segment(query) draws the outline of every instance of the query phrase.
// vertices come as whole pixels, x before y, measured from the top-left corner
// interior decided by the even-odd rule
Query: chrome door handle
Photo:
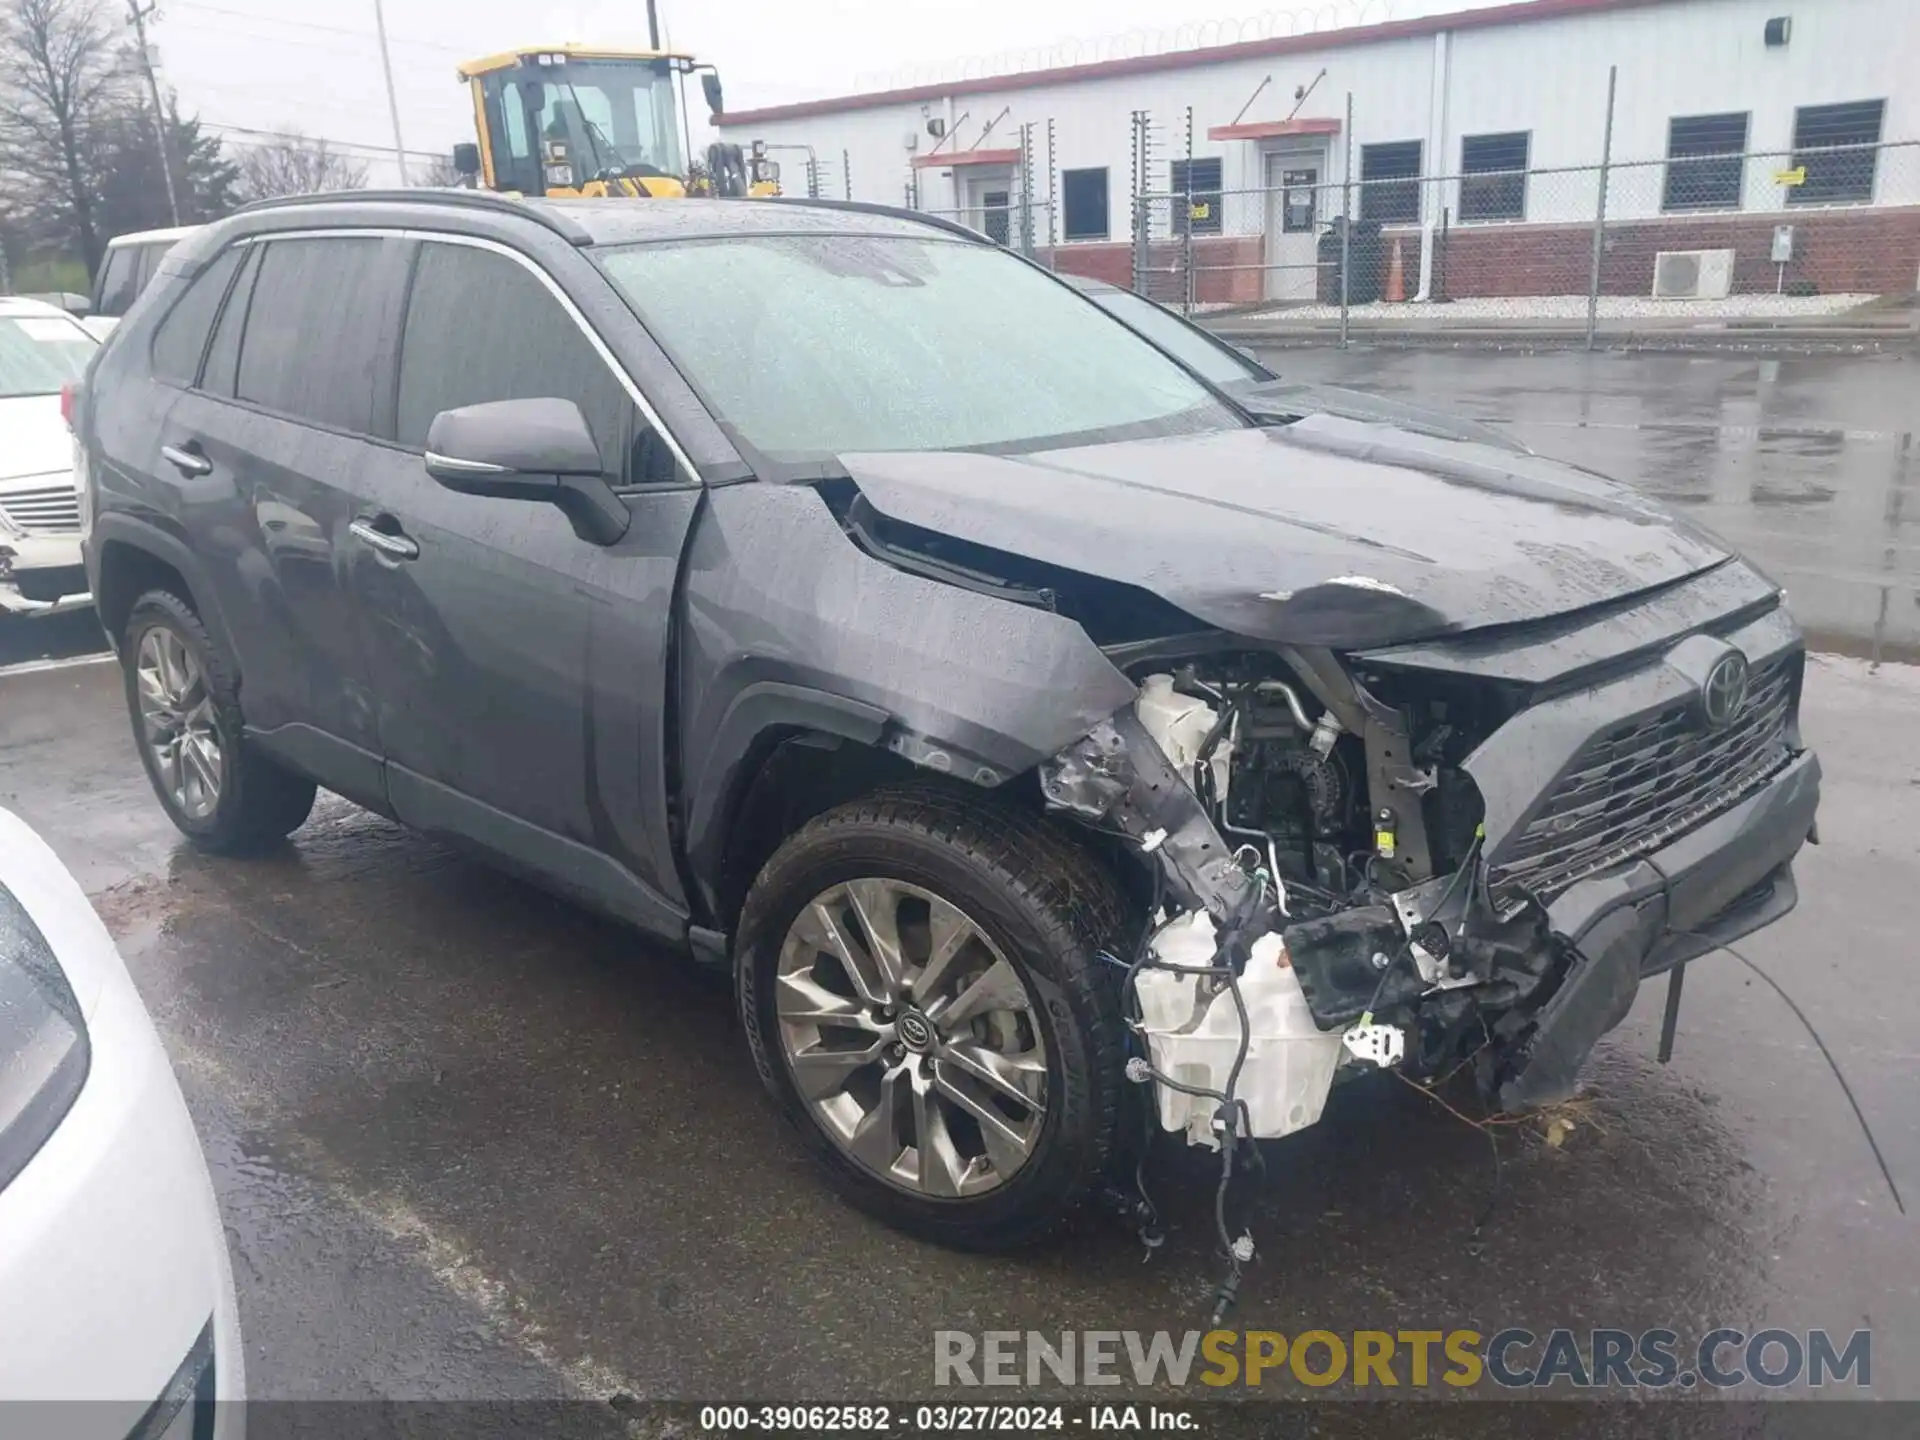
[[[160,455],[184,476],[198,477],[208,475],[213,469],[212,462],[204,456],[193,451],[170,445],[161,447]]]
[[[363,518],[352,521],[349,527],[349,533],[369,546],[381,555],[391,559],[410,560],[417,558],[419,551],[418,544],[409,537],[389,533],[379,529],[369,520]]]

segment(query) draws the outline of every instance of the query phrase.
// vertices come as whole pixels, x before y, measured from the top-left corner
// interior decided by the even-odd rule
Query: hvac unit
[[[1655,257],[1652,296],[1657,299],[1718,299],[1727,297],[1731,290],[1735,253],[1732,249],[1657,252]]]

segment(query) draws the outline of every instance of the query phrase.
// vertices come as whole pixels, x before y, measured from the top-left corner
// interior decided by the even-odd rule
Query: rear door
[[[374,710],[346,586],[343,549],[374,446],[375,397],[388,383],[405,274],[406,242],[372,236],[311,234],[250,242],[208,347],[200,380],[167,414],[164,436],[177,485],[191,512],[188,531],[216,592],[240,665],[249,727],[268,745],[328,785],[369,806],[384,804]]]
[[[392,401],[392,445],[370,472],[358,520],[383,539],[358,545],[350,567],[370,664],[391,803],[396,816],[421,828],[463,834],[590,902],[654,930],[673,931],[685,915],[666,822],[664,699],[678,561],[698,503],[699,487],[635,407],[637,393],[560,285],[531,259],[486,243],[426,238],[418,247]],[[625,493],[632,520],[627,536],[610,548],[583,541],[557,509],[540,503],[458,495],[430,479],[421,460],[430,423],[443,410],[497,399],[572,398],[588,420],[614,485]]]

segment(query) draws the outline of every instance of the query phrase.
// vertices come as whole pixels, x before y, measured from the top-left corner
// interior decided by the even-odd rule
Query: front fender
[[[820,494],[813,487],[749,484],[713,488],[685,563],[680,740],[688,851],[697,878],[708,884],[724,847],[724,824],[752,758],[769,732],[807,728],[886,747],[914,762],[988,787],[999,784],[1058,752],[1133,699],[1135,688],[1075,623],[1059,615],[903,572],[865,553],[848,539]]]

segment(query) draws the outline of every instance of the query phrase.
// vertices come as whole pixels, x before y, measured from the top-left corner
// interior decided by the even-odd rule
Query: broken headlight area
[[[1281,1137],[1317,1122],[1338,1074],[1392,1066],[1417,1075],[1440,1073],[1480,1050],[1489,1077],[1527,1027],[1514,1019],[1550,987],[1563,965],[1538,905],[1496,917],[1486,897],[1479,792],[1458,764],[1499,717],[1491,707],[1437,698],[1392,705],[1366,691],[1324,650],[1293,667],[1277,653],[1230,652],[1136,675],[1137,699],[1041,767],[1040,788],[1049,806],[1113,836],[1147,868],[1147,920],[1131,956],[1114,956],[1135,1040],[1127,1077],[1149,1089],[1159,1127],[1222,1153],[1222,1196],[1251,1141]],[[1229,1271],[1217,1294],[1219,1315],[1233,1300],[1253,1240],[1228,1226],[1224,1197],[1217,1211]],[[1146,1237],[1155,1223],[1144,1189],[1132,1209]]]
[[[1133,1077],[1151,1085],[1159,1124],[1197,1144],[1226,1149],[1235,1138],[1274,1139],[1316,1122],[1338,1073],[1394,1065],[1415,1076],[1440,1074],[1479,1052],[1478,1075],[1490,1088],[1519,1061],[1530,1015],[1564,972],[1566,961],[1537,904],[1496,912],[1485,889],[1479,792],[1459,763],[1507,713],[1497,694],[1435,691],[1389,703],[1357,683],[1324,651],[1295,667],[1273,652],[1227,652],[1136,675],[1138,699],[1042,767],[1041,787],[1048,804],[1119,838],[1148,869],[1149,919],[1134,955],[1119,958],[1137,1042]]]

